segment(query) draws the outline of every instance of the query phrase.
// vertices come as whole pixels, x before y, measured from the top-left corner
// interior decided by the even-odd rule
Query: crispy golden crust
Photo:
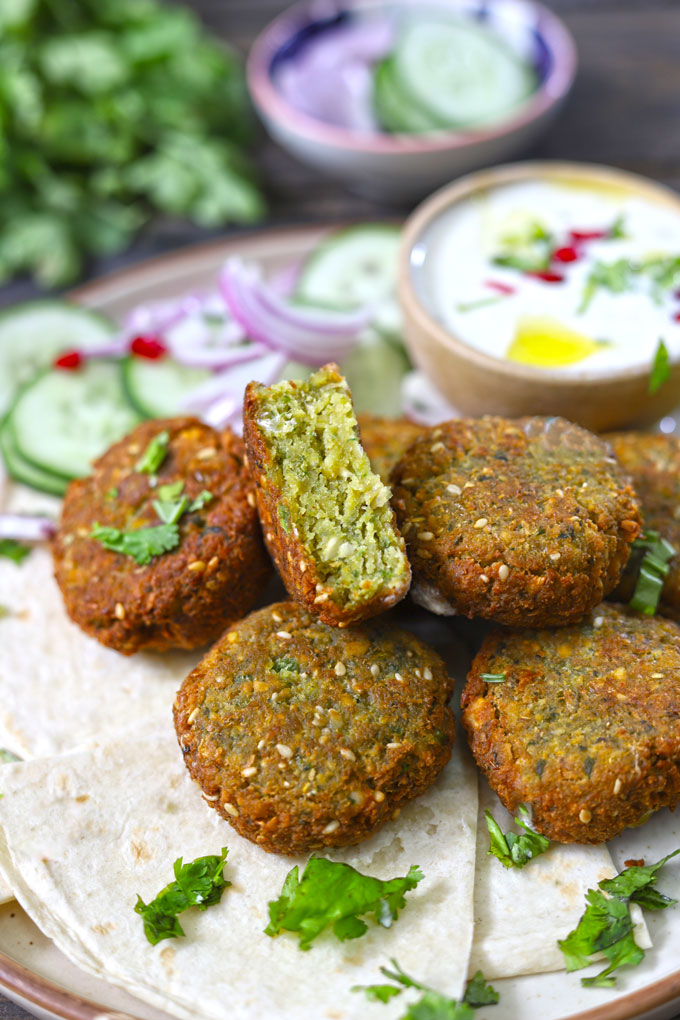
[[[243,418],[244,422],[244,436],[249,466],[256,483],[257,507],[266,544],[289,595],[328,625],[342,628],[366,620],[387,610],[405,597],[410,585],[410,571],[398,585],[382,587],[370,600],[358,598],[353,605],[345,604],[338,600],[332,586],[325,583],[312,552],[302,542],[296,527],[284,526],[279,512],[282,504],[282,492],[274,480],[272,449],[265,432],[258,423],[259,385],[251,382],[245,390]],[[329,364],[326,368],[336,371],[338,380],[342,379],[337,366]],[[405,544],[398,534],[395,521],[393,526],[405,555]]]
[[[368,456],[372,467],[386,485],[391,485],[390,475],[393,469],[412,443],[425,432],[426,428],[404,418],[398,419],[383,418],[366,413],[357,414],[357,423],[359,427],[362,445]]]
[[[260,594],[270,570],[257,519],[253,486],[245,467],[242,442],[230,432],[219,434],[193,417],[143,423],[95,462],[92,476],[70,483],[65,497],[59,529],[53,545],[55,573],[69,615],[85,632],[126,655],[142,650],[200,647],[217,637],[227,625],[247,613]],[[182,515],[179,522],[180,546],[140,567],[132,557],[109,550],[89,535],[95,523],[124,530],[161,524],[153,505],[160,486],[181,480],[190,501],[207,489],[213,496],[203,509]],[[157,484],[152,486],[150,476],[134,469],[152,438],[166,429],[169,434],[168,453],[157,473]]]
[[[657,435],[635,432],[626,432],[606,436],[623,468],[630,476],[639,499],[645,527],[657,531],[680,552],[680,439],[674,436]],[[680,557],[676,556],[669,562],[669,571],[665,579],[658,611],[667,616],[680,621]],[[635,570],[624,579],[627,583],[621,590],[621,599],[630,597],[634,586]]]
[[[534,826],[547,837],[562,842],[600,843],[645,820],[648,814],[664,806],[674,807],[680,798],[680,627],[670,621],[637,616],[621,607],[602,605],[583,624],[558,631],[495,632],[486,639],[470,670],[462,698],[462,720],[476,761],[507,808],[514,812],[522,802],[532,807]],[[481,674],[505,674],[503,683],[485,683]]]
[[[630,546],[640,530],[640,514],[634,491],[614,459],[607,444],[589,432],[562,419],[529,418],[511,421],[491,417],[477,420],[455,420],[435,428],[415,442],[393,471],[394,503],[400,528],[406,539],[414,575],[414,583],[451,604],[460,613],[492,619],[508,625],[563,626],[578,620],[615,587],[629,554]]]
[[[326,627],[295,602],[282,602],[254,613],[228,631],[183,683],[175,702],[175,726],[188,769],[211,805],[242,835],[271,852],[294,854],[360,842],[393,816],[399,806],[428,788],[450,758],[454,734],[454,718],[446,703],[453,687],[441,658],[412,635],[389,625],[371,624],[347,631]]]

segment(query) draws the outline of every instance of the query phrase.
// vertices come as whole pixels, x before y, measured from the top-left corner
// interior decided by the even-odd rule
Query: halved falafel
[[[245,467],[242,441],[229,431],[220,434],[192,417],[144,422],[95,461],[93,475],[70,483],[65,497],[59,528],[53,546],[55,573],[70,618],[98,641],[127,655],[142,650],[200,647],[215,639],[230,623],[246,614],[259,597],[271,568],[261,537],[252,482]],[[146,557],[140,539],[156,552]],[[176,522],[167,527],[174,507]]]
[[[244,408],[244,436],[249,460],[257,485],[257,501],[265,539],[289,594],[328,624],[342,627],[366,619],[394,605],[405,596],[410,584],[411,574],[403,539],[397,530],[388,489],[373,471],[361,446],[348,385],[335,365],[326,365],[303,382],[286,381],[267,387],[252,382],[246,389]]]
[[[525,418],[514,421],[488,417],[450,421],[429,431],[412,445],[393,471],[393,504],[409,551],[414,577],[413,597],[435,611],[447,610],[487,618],[509,625],[563,626],[578,620],[614,588],[640,529],[640,513],[634,491],[605,441],[562,418]]]
[[[450,758],[455,723],[447,702],[453,685],[439,656],[411,634],[386,623],[372,623],[348,630],[328,627],[295,602],[283,602],[255,612],[228,631],[184,681],[175,701],[175,727],[188,769],[209,802],[239,833],[269,851],[290,854],[360,842],[391,817],[401,804],[428,788]]]
[[[558,842],[599,843],[611,839],[627,827],[639,825],[656,809],[675,806],[680,799],[680,627],[671,621],[636,615],[622,607],[602,604],[579,625],[556,631],[537,630],[497,631],[487,637],[470,670],[462,698],[462,719],[475,760],[508,810],[514,812],[522,802],[532,808],[534,828]],[[497,682],[485,681],[490,674]]]

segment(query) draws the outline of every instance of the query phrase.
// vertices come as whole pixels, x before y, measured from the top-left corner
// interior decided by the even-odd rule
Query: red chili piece
[[[131,341],[130,348],[131,353],[139,357],[151,360],[157,360],[165,356],[167,352],[166,346],[154,336],[137,336]]]
[[[516,289],[515,287],[500,281],[492,280],[485,280],[483,285],[504,295],[510,295],[515,293]]]
[[[79,369],[84,361],[83,356],[78,350],[73,350],[64,353],[55,359],[53,366],[58,369],[73,371]]]
[[[584,242],[606,238],[610,236],[609,230],[597,229],[595,230],[572,230],[569,232],[569,236],[572,242]]]
[[[528,271],[527,275],[541,280],[548,283],[560,283],[564,281],[564,276],[558,272],[550,271]]]
[[[574,245],[559,247],[552,254],[552,259],[561,263],[570,263],[576,261],[580,258],[580,253]]]
[[[674,321],[679,322],[680,322],[680,311],[679,311],[675,313],[673,317]]]

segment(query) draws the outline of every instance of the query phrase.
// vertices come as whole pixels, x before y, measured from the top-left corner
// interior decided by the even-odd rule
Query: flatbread
[[[479,777],[479,815],[477,833],[477,863],[475,875],[475,926],[470,965],[471,974],[480,968],[488,979],[564,969],[564,958],[556,942],[575,928],[585,908],[585,892],[617,872],[606,844],[591,846],[552,844],[546,853],[534,859],[522,869],[506,869],[489,851],[489,837],[484,812],[489,809],[504,833],[515,828],[513,818],[503,807],[484,779]],[[636,921],[635,939],[645,949],[652,944],[640,911],[633,916]]]
[[[5,767],[0,773],[0,869],[27,913],[67,956],[84,969],[181,1018],[203,1016],[217,1020],[254,1020],[273,1015],[279,1020],[348,1020],[365,1016],[365,998],[350,991],[352,985],[380,982],[379,968],[393,956],[410,973],[455,997],[462,995],[472,938],[472,899],[477,809],[476,775],[468,759],[457,753],[430,791],[402,809],[401,815],[364,844],[328,855],[383,879],[406,874],[410,865],[420,864],[426,879],[408,896],[405,910],[389,931],[373,925],[362,939],[342,943],[323,935],[308,953],[300,951],[294,937],[284,934],[273,940],[264,935],[268,901],[278,896],[287,871],[302,860],[268,855],[238,835],[203,802],[197,786],[189,779],[169,723],[167,729],[120,738],[107,746]],[[172,862],[218,852],[223,844],[229,847],[227,875],[234,885],[225,891],[221,903],[204,912],[189,911],[181,917],[188,938],[151,947],[144,937],[141,919],[132,911],[138,894],[147,902],[172,878]],[[404,1014],[399,1000],[380,1011],[385,1020]]]

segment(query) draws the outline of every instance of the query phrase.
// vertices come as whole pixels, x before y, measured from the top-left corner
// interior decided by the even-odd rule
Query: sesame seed
[[[195,560],[188,564],[187,569],[192,572],[199,573],[204,571],[206,567],[205,562],[201,560]]]
[[[582,823],[587,824],[591,821],[592,817],[591,811],[585,808],[580,811],[579,815],[579,819]]]
[[[246,498],[249,505],[254,508],[256,504],[256,500],[255,495],[252,491],[249,491]]]
[[[467,481],[463,487],[465,489],[467,489],[473,487],[474,483]]]
[[[374,792],[374,798],[376,802],[380,803],[384,801],[385,799],[385,795],[382,791],[378,790]]]
[[[340,824],[338,820],[333,820],[326,825],[322,831],[322,834],[330,834],[334,832],[339,828]]]
[[[187,719],[188,724],[192,724],[195,719],[199,713],[199,708],[200,707],[196,706],[189,715]]]
[[[480,580],[484,583],[488,583],[489,579],[488,575],[484,574],[480,574]]]
[[[227,636],[227,643],[236,643],[238,640],[238,631],[230,631]]]
[[[419,679],[421,678],[421,672],[419,668],[416,668],[414,672],[415,672],[416,677]]]
[[[593,624],[594,628],[601,628],[604,622],[604,617],[600,616],[599,616],[594,619]]]
[[[434,537],[433,532],[429,531],[424,531],[417,534],[418,539],[424,541],[431,541]]]
[[[125,608],[122,603],[118,602],[115,604],[114,613],[116,618],[120,620],[124,619],[126,614],[125,612]]]
[[[374,663],[374,664],[371,665],[370,670],[371,674],[375,677],[379,675],[380,670],[378,665]]]
[[[283,640],[289,640],[293,637],[289,632],[282,630],[275,633],[275,636]]]
[[[616,679],[621,680],[626,680],[626,671],[622,666],[613,671],[613,675]]]
[[[351,791],[349,795],[351,801],[356,804],[359,805],[363,804],[365,798],[362,792],[358,791]]]
[[[214,569],[219,563],[219,557],[215,555],[208,562],[207,567],[210,569]]]
[[[282,622],[282,618],[280,614],[276,611],[273,611],[271,615],[273,620],[278,623]]]
[[[407,478],[403,478],[401,482],[401,484],[407,486],[412,484],[417,480],[413,477],[409,477]]]
[[[498,573],[499,580],[504,581],[508,579],[509,573],[509,568],[506,564],[502,564],[499,568]]]
[[[355,762],[356,760],[356,756],[352,750],[346,748],[342,748],[340,751],[340,755],[344,758],[350,761]]]
[[[484,528],[488,523],[488,519],[483,517],[477,520],[474,525],[474,528],[479,529]]]
[[[395,680],[399,683],[403,683],[403,677],[401,673],[397,672],[395,672]]]
[[[288,745],[277,743],[276,745],[276,749],[281,756],[285,759],[290,759],[293,755],[293,751]]]
[[[664,675],[663,673],[654,673],[650,675],[652,679],[663,679]]]
[[[245,768],[241,771],[241,775],[246,778],[248,778],[256,774],[258,770],[256,766],[252,766]]]
[[[347,671],[344,663],[340,661],[337,661],[334,667],[334,671],[335,675],[339,677],[345,675]]]
[[[552,552],[549,557],[551,561],[557,561],[561,558],[561,554],[558,552]]]
[[[455,484],[449,484],[446,486],[446,490],[453,495],[459,496],[462,492],[461,488]]]
[[[258,742],[257,747],[258,750],[262,750],[264,748],[265,744],[265,739],[263,738]]]
[[[416,549],[416,555],[421,558],[425,558],[427,559],[431,558],[431,554],[428,550],[420,549]]]
[[[399,816],[401,814],[401,810],[400,808],[396,808],[392,813],[392,820],[396,820]]]
[[[302,559],[300,559],[298,564],[300,572],[303,573],[307,570],[307,566],[306,562]]]
[[[401,746],[401,742],[390,742],[385,746],[389,749],[393,749],[397,748]]]
[[[329,593],[323,593],[315,597],[314,602],[315,604],[319,604],[325,602],[330,598]]]
[[[196,460],[204,460],[212,458],[215,454],[217,450],[213,447],[205,447],[198,451],[196,455]]]
[[[210,795],[204,794],[203,796],[204,800],[211,802],[216,802],[219,798],[219,793],[216,794],[212,795]]]
[[[618,795],[621,791],[622,785],[621,779],[617,777],[614,784],[613,791],[614,795]]]
[[[445,449],[444,443],[440,441],[432,445],[430,449],[430,453],[435,453],[441,450]]]
[[[564,491],[560,488],[555,489],[555,493],[558,497],[563,498],[564,496]]]
[[[438,428],[433,431],[432,436],[435,440],[436,439],[440,438],[443,433],[441,428]]]
[[[223,805],[225,810],[231,817],[239,817],[239,810],[231,803],[227,802]]]
[[[425,667],[423,671],[423,677],[426,681],[430,681],[433,679],[433,675],[431,670],[429,667]]]

